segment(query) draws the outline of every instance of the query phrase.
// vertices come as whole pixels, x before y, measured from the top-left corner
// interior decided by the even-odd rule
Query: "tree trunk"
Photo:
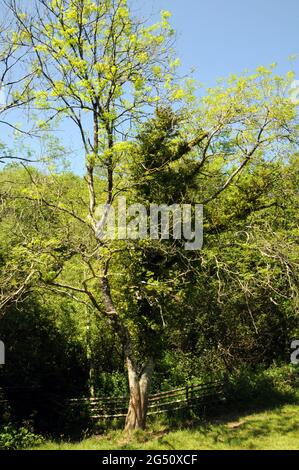
[[[151,360],[150,358],[140,374],[136,371],[130,358],[127,358],[128,376],[129,381],[130,397],[128,411],[126,419],[125,428],[126,431],[131,431],[139,429],[145,429],[146,425],[147,412],[148,408],[148,396],[150,384],[154,366],[152,358]]]
[[[129,332],[119,315],[116,309],[112,299],[108,280],[106,275],[102,277],[101,287],[106,315],[114,331],[118,334],[122,344],[127,365],[130,396],[129,406],[125,426],[125,431],[130,431],[138,429],[144,429],[146,425],[146,421],[148,404],[148,395],[150,383],[154,367],[154,361],[150,357],[139,373],[134,356],[131,337]]]

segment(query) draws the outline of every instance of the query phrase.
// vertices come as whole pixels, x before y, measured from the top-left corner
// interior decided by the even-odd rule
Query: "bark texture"
[[[148,406],[148,398],[150,385],[154,367],[154,361],[150,357],[140,371],[139,370],[133,353],[132,342],[129,331],[124,324],[115,307],[112,298],[107,277],[102,278],[102,289],[103,301],[107,317],[114,330],[119,335],[123,348],[128,372],[128,376],[130,397],[128,411],[125,424],[125,431],[131,431],[145,428]]]
[[[138,374],[131,361],[130,358],[127,358],[128,375],[130,392],[130,399],[128,411],[126,419],[125,428],[126,431],[131,431],[139,429],[145,429],[146,425],[146,420],[148,408],[148,401],[149,389],[154,366],[152,359],[149,359],[142,372]]]

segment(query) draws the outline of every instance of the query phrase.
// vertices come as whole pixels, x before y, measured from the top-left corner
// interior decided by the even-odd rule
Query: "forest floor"
[[[271,410],[252,413],[227,414],[207,422],[174,429],[157,422],[150,425],[147,431],[137,432],[130,438],[119,431],[115,431],[85,439],[77,443],[48,441],[36,449],[41,450],[128,450],[132,449],[159,450],[237,450],[244,449],[255,450],[279,449],[294,450],[299,450],[299,405],[290,404],[279,406]]]

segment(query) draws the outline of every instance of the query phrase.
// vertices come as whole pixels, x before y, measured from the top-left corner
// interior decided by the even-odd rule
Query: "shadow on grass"
[[[132,439],[136,442],[144,443],[154,440],[172,449],[173,447],[167,436],[170,432],[178,430],[198,431],[203,433],[208,432],[211,438],[215,443],[220,442],[228,443],[236,438],[246,441],[251,438],[258,439],[258,437],[277,430],[280,433],[289,432],[290,421],[286,416],[278,414],[283,404],[299,404],[299,397],[295,387],[298,383],[298,371],[288,370],[271,372],[266,371],[255,375],[245,372],[231,378],[226,383],[221,396],[210,397],[204,401],[194,402],[191,408],[173,412],[171,411],[159,418],[148,417],[148,430],[135,433]],[[93,435],[98,441],[109,439],[109,436],[124,436],[120,431],[124,427],[121,420],[91,424],[87,409],[71,409],[68,417],[64,416],[64,431],[59,440],[73,443]],[[271,423],[266,420],[262,422],[255,422],[253,417],[240,425],[240,421],[246,415],[265,411],[277,411]],[[121,449],[129,449],[131,444],[124,437],[118,437]],[[236,421],[236,427],[226,428],[227,424]]]
[[[227,417],[222,421],[227,425],[219,426],[211,425],[206,425],[206,431],[208,431],[210,440],[216,445],[235,446],[246,448],[258,448],[264,438],[268,439],[275,444],[275,435],[283,436],[298,435],[299,428],[298,413],[294,410],[294,417],[297,421],[292,420],[292,415],[289,409],[286,413],[282,405],[281,407],[276,407],[274,414],[263,414],[248,418],[244,421],[239,421],[234,428],[229,426],[231,417]],[[244,416],[236,415],[237,421]],[[299,437],[298,444],[299,446]]]
[[[243,416],[259,412],[279,410],[283,404],[299,404],[299,395],[298,391],[299,379],[299,370],[287,368],[275,371],[274,375],[267,371],[259,374],[251,374],[247,372],[241,373],[229,379],[224,387],[223,394],[219,397],[215,396],[205,402],[195,402],[191,408],[175,412],[169,412],[164,417],[159,419],[160,423],[167,427],[168,431],[179,429],[189,429],[196,428],[201,425],[216,424],[225,424],[234,421],[240,420]],[[154,425],[156,420],[149,420],[149,424]]]

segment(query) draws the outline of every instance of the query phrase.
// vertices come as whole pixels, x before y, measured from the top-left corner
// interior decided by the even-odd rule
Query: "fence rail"
[[[167,391],[149,395],[148,416],[172,412],[185,409],[191,409],[197,405],[210,405],[225,400],[225,382],[221,381],[217,381],[201,384],[193,384]],[[99,420],[125,418],[129,401],[129,396],[121,396],[119,397],[98,397],[73,399],[67,400],[67,404],[71,406],[78,405],[84,405],[89,408],[90,415],[93,420]]]
[[[225,400],[225,385],[226,381],[219,381],[188,385],[167,391],[152,394],[149,396],[148,411],[148,416],[166,413],[171,413],[180,410],[188,409],[192,410],[197,406],[207,406]],[[61,411],[61,414],[67,411],[75,415],[83,409],[88,412],[89,417],[93,420],[108,420],[124,418],[126,417],[129,401],[129,396],[110,396],[63,399],[59,396],[50,394],[46,392],[41,388],[34,388],[35,394],[33,398],[30,393],[30,398],[35,403],[46,402],[51,406],[55,406],[56,412]],[[4,409],[16,402],[23,403],[24,399],[22,391],[28,392],[29,387],[0,387],[0,409]]]

